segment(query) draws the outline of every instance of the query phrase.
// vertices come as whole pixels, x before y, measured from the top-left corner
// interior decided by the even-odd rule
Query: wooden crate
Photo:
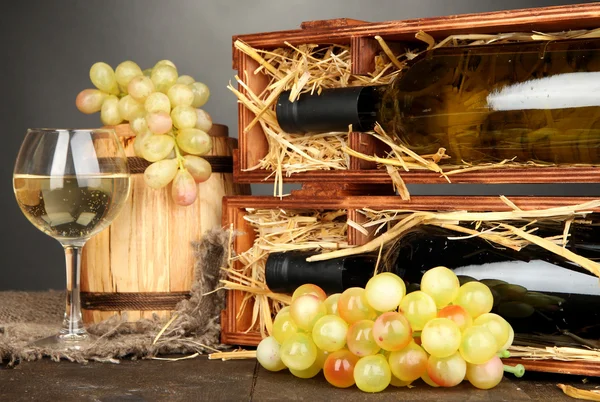
[[[380,48],[374,36],[379,35],[388,43],[406,48],[416,43],[415,34],[419,31],[424,31],[438,40],[454,34],[477,33],[497,34],[504,32],[555,32],[579,29],[592,29],[600,27],[600,3],[585,4],[471,14],[375,23],[348,19],[303,22],[300,29],[235,36],[232,41],[240,40],[255,48],[266,49],[284,47],[286,42],[293,45],[308,44],[340,44],[351,46],[352,74],[366,74],[374,69],[374,57]],[[588,167],[558,168],[545,168],[488,170],[463,173],[452,177],[452,183],[553,183],[570,182],[587,183],[600,181],[600,169]],[[268,151],[267,140],[261,127],[257,125],[247,132],[243,131],[256,116],[240,103],[238,111],[238,127],[240,148],[234,155],[234,178],[241,183],[254,183],[273,180],[272,172],[264,170],[250,170]],[[313,171],[295,174],[284,179],[288,182],[367,183],[390,183],[390,179],[385,170],[377,170],[373,164],[351,157],[349,170],[338,171]],[[233,67],[241,78],[247,74],[246,82],[251,89],[259,92],[267,86],[268,81],[265,75],[252,73],[258,66],[258,62],[233,47]],[[349,146],[358,152],[371,154],[382,146],[371,137],[358,132],[350,133]],[[408,184],[445,183],[445,179],[435,172],[402,172],[402,179]],[[243,87],[238,87],[242,93],[246,93]]]
[[[436,196],[414,196],[411,201],[402,201],[398,196],[380,195],[358,195],[354,188],[343,185],[328,186],[329,191],[326,197],[322,195],[323,188],[309,185],[307,189],[296,191],[290,196],[282,199],[262,196],[241,196],[225,197],[223,207],[223,225],[233,225],[233,230],[242,234],[234,238],[233,249],[236,253],[241,253],[251,248],[255,239],[254,230],[244,218],[247,208],[297,210],[346,210],[349,219],[360,222],[362,216],[357,211],[366,207],[377,209],[405,209],[425,211],[439,211],[468,210],[473,212],[482,211],[510,211],[509,207],[498,197],[491,196],[479,197],[451,196],[442,197]],[[239,314],[244,295],[238,291],[228,291],[226,309],[222,313],[222,343],[236,345],[256,346],[261,341],[261,335],[256,328],[250,328],[252,321],[252,307],[247,307]],[[600,376],[600,364],[583,362],[533,361],[517,359],[506,359],[512,363],[522,363],[527,370],[585,375]],[[588,197],[510,197],[512,201],[522,210],[540,209],[574,205],[595,200]],[[352,245],[362,245],[370,239],[352,227],[348,227],[348,242]]]

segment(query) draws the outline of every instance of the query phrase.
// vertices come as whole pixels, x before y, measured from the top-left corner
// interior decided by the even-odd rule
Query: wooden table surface
[[[312,379],[302,380],[294,377],[288,372],[271,373],[263,369],[254,360],[222,361],[208,360],[205,356],[193,359],[174,362],[152,360],[136,361],[124,361],[119,364],[91,363],[84,365],[67,362],[58,363],[47,360],[35,362],[25,362],[12,369],[0,367],[0,401],[103,401],[276,401],[299,400],[322,401],[367,401],[371,400],[436,401],[576,401],[563,394],[556,384],[563,383],[586,389],[600,388],[600,378],[590,378],[584,383],[581,377],[528,373],[521,379],[506,377],[495,389],[488,391],[477,390],[465,382],[457,387],[444,389],[430,387],[419,381],[413,389],[390,387],[381,394],[364,394],[355,387],[348,389],[337,389],[329,385],[321,374]]]

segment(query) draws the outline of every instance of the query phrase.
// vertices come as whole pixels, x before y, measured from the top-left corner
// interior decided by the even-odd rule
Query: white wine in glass
[[[121,210],[130,193],[130,177],[124,150],[114,130],[106,129],[29,129],[21,147],[14,169],[13,186],[18,205],[29,221],[38,229],[59,241],[65,250],[67,274],[67,291],[66,310],[62,328],[57,335],[40,340],[35,344],[56,349],[81,349],[88,345],[91,337],[85,330],[81,315],[80,296],[80,275],[81,251],[87,240],[109,226]]]

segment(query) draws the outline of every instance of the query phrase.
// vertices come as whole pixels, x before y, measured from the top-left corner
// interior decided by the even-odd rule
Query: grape
[[[107,97],[109,95],[97,89],[87,89],[82,91],[77,95],[76,100],[76,106],[79,111],[86,114],[92,114],[100,111],[102,107],[103,102]]]
[[[119,99],[114,95],[109,95],[104,101],[101,108],[101,112],[100,116],[103,124],[108,126],[120,124],[123,120],[119,113]]]
[[[282,360],[288,368],[296,370],[305,370],[312,366],[317,357],[317,348],[312,340],[305,334],[298,333],[291,336],[281,345],[280,354]]]
[[[203,106],[208,100],[210,96],[210,91],[208,87],[203,83],[199,82],[195,82],[189,85],[194,94],[194,100],[192,104],[193,108],[199,108]]]
[[[318,348],[328,352],[333,352],[341,349],[345,346],[348,329],[348,324],[337,315],[325,315],[316,322],[312,330],[312,338]]]
[[[147,130],[136,135],[133,142],[133,148],[136,156],[144,158],[143,157],[143,149],[144,141],[153,135]]]
[[[167,65],[154,66],[151,76],[151,79],[157,91],[161,92],[166,94],[169,89],[175,84],[178,77],[177,71],[174,67]]]
[[[367,301],[376,311],[383,312],[395,310],[406,293],[406,288],[404,282],[398,276],[391,273],[382,273],[372,277],[367,283],[365,289],[365,294]]]
[[[307,294],[299,297],[290,304],[290,315],[298,327],[299,328],[305,331],[312,331],[315,324],[320,318],[326,315],[326,310],[325,306],[321,300],[315,296]]]
[[[341,318],[345,320],[349,325],[361,320],[374,320],[377,315],[375,311],[368,303],[365,296],[365,290],[361,288],[355,287],[346,290],[342,293],[338,301],[338,313]]]
[[[197,117],[195,109],[190,106],[176,106],[171,112],[171,117],[173,121],[174,126],[180,129],[188,128],[192,128],[196,126]]]
[[[413,382],[412,381],[408,382],[409,381],[403,381],[399,379],[392,374],[390,384],[391,385],[395,387],[404,387],[409,385]]]
[[[168,154],[166,158],[165,156],[165,159],[174,159],[178,156],[177,155],[175,151],[175,149],[173,149],[169,154],[169,156]]]
[[[493,306],[493,297],[491,291],[487,286],[477,282],[468,282],[460,287],[458,294],[453,303],[453,304],[462,306],[475,320],[479,315],[490,312]]]
[[[362,392],[380,392],[386,389],[391,381],[391,372],[387,362],[384,356],[380,354],[362,357],[356,364],[354,370],[354,377],[356,385]]]
[[[422,346],[430,355],[441,358],[450,356],[458,351],[461,340],[461,333],[459,328],[452,320],[445,318],[434,318],[428,322],[422,330],[421,337]]]
[[[523,286],[510,284],[501,284],[494,287],[494,290],[498,293],[502,300],[509,300],[518,301],[522,299],[525,295],[527,293],[527,289]]]
[[[295,376],[299,378],[306,379],[312,378],[316,376],[323,368],[325,361],[327,357],[327,352],[317,349],[317,356],[313,364],[308,368],[304,370],[296,370],[290,367],[289,371]]]
[[[177,83],[167,90],[167,94],[173,106],[190,106],[194,99],[194,94],[190,88],[186,85]]]
[[[323,371],[325,377],[328,383],[338,388],[348,388],[355,384],[354,375],[354,368],[359,359],[359,358],[346,349],[341,349],[341,350],[331,353],[327,357],[324,364]]]
[[[144,173],[144,182],[150,187],[154,189],[159,189],[169,184],[174,178],[177,173],[178,164],[176,160],[172,159],[164,159],[153,163],[147,167]]]
[[[421,377],[421,378],[424,382],[430,386],[436,388],[440,386],[434,382],[429,376],[429,375],[426,370]]]
[[[197,186],[193,178],[190,173],[186,170],[179,170],[176,175],[173,181],[171,192],[173,201],[178,205],[183,206],[187,206],[192,204],[196,200],[197,196]]]
[[[499,304],[497,310],[500,315],[505,317],[514,318],[526,318],[534,314],[535,310],[531,305],[525,303],[514,301],[508,302],[503,302]]]
[[[140,76],[144,77],[141,69],[135,62],[131,61],[125,61],[120,63],[115,70],[115,77],[118,84],[121,88],[128,90],[128,86],[131,81],[134,77]]]
[[[132,130],[135,134],[140,135],[147,132],[148,130],[148,124],[145,116],[143,115],[137,115],[135,118],[130,121],[130,126]]]
[[[119,113],[121,117],[125,120],[130,121],[136,117],[144,113],[144,105],[138,102],[129,95],[127,95],[119,100]]]
[[[135,76],[130,82],[127,88],[129,95],[134,99],[139,102],[145,102],[146,100],[155,90],[154,85],[151,79],[145,76]]]
[[[144,104],[145,108],[148,113],[158,112],[162,111],[170,114],[171,110],[170,100],[165,94],[158,92],[154,92],[148,96]]]
[[[453,321],[458,327],[461,332],[467,328],[473,325],[473,319],[469,313],[462,307],[457,305],[449,305],[438,311],[437,317],[442,318],[447,318]]]
[[[279,310],[277,315],[281,314],[285,314],[283,313],[288,312],[289,314],[290,306],[286,306],[284,307]]]
[[[92,65],[89,75],[92,82],[94,86],[100,90],[114,95],[118,95],[119,91],[117,83],[113,69],[108,64],[101,62],[97,62]]]
[[[200,130],[193,128],[180,129],[177,138],[177,143],[182,150],[187,153],[200,156],[207,154],[212,148],[212,139],[208,134]]]
[[[144,69],[142,72],[144,76],[150,78],[151,76],[151,74],[153,69],[151,68],[147,68],[149,69]]]
[[[165,134],[171,131],[172,127],[172,122],[171,118],[169,114],[164,112],[154,112],[148,114],[146,118],[147,122],[147,126],[150,131],[155,134]]]
[[[179,76],[176,82],[178,84],[190,85],[191,84],[195,82],[195,79],[192,77],[188,75],[183,75]]]
[[[522,297],[521,301],[532,306],[537,309],[545,310],[550,311],[557,308],[559,305],[556,300],[549,296],[541,293],[535,292],[528,292]]]
[[[400,303],[400,310],[408,320],[413,331],[421,331],[429,320],[435,318],[437,314],[437,310],[435,302],[432,297],[422,291],[415,291],[405,296]]]
[[[354,354],[358,356],[365,356],[377,354],[380,350],[379,346],[375,341],[373,335],[373,330],[374,322],[370,320],[362,320],[354,323],[348,329],[346,342],[348,349]]]
[[[141,145],[141,153],[143,158],[150,162],[155,162],[166,158],[174,147],[175,143],[172,136],[168,135],[151,135],[144,139]]]
[[[461,286],[469,282],[477,282],[477,279],[474,278],[469,276],[463,275],[457,275],[457,277]]]
[[[506,350],[511,346],[514,340],[514,331],[512,327],[512,326],[509,325],[509,337],[505,344],[500,348],[501,351]]]
[[[503,377],[504,373],[504,367],[501,359],[497,356],[493,356],[491,359],[484,363],[480,364],[467,364],[466,377],[469,382],[476,388],[487,390],[492,388],[499,384]]]
[[[159,60],[161,61],[157,62],[153,68],[154,69],[161,66],[168,66],[174,68],[176,71],[177,69],[177,68],[175,64],[172,61],[168,60]]]
[[[324,302],[327,310],[327,314],[332,315],[338,315],[338,304],[341,293],[331,294]]]
[[[201,109],[196,109],[197,119],[195,127],[195,128],[199,129],[208,133],[209,132],[213,125],[212,119],[210,115],[205,111]]]
[[[485,326],[473,326],[466,329],[463,333],[463,335],[459,349],[461,355],[468,363],[475,364],[480,364],[487,361],[496,354],[498,347],[494,336]]]
[[[256,353],[256,357],[261,366],[266,369],[270,371],[280,371],[286,368],[280,356],[280,345],[272,336],[262,339],[257,348]]]
[[[194,179],[196,183],[200,183],[204,182],[209,179],[212,173],[212,168],[209,162],[202,158],[197,156],[191,155],[185,155],[184,158],[184,166],[190,173]]]
[[[498,285],[505,284],[509,284],[506,282],[501,280],[493,279],[482,279],[484,280],[480,280],[479,282],[491,288]]]
[[[466,363],[459,353],[443,358],[439,358],[434,356],[429,356],[427,367],[427,373],[429,377],[433,382],[442,387],[452,387],[459,384],[464,380],[466,373]]]
[[[316,296],[319,300],[324,301],[326,300],[327,296],[326,294],[319,286],[311,284],[305,284],[300,286],[293,292],[292,297],[292,302],[301,296],[309,294]]]
[[[487,313],[481,315],[474,320],[474,325],[479,326],[479,325],[484,326],[494,335],[497,345],[497,352],[504,349],[501,348],[505,345],[509,338],[510,333],[509,324],[505,319],[500,316],[496,314],[491,313]]]
[[[387,351],[396,351],[402,349],[412,341],[412,330],[408,321],[403,314],[396,312],[387,312],[380,315],[375,321],[373,327],[373,338],[378,346]]]
[[[420,289],[424,292],[431,296],[434,300],[438,309],[440,309],[451,303],[457,296],[460,286],[457,276],[449,269],[445,267],[437,267],[429,270],[424,274],[421,280]]]
[[[279,312],[275,318],[273,325],[272,336],[281,344],[291,336],[297,333],[298,329],[296,325],[292,319],[288,310],[284,312]]]
[[[390,368],[393,375],[398,378],[398,380],[409,383],[423,376],[427,368],[428,356],[421,346],[417,345],[415,342],[411,342],[404,348],[398,351],[391,352],[388,358]]]

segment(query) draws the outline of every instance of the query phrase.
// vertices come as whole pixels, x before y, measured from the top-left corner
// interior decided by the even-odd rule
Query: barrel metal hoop
[[[102,311],[118,311],[137,310],[141,311],[160,310],[174,310],[179,302],[189,299],[191,296],[189,292],[135,292],[115,293],[101,292],[103,293],[87,292],[81,292],[82,309]]]

